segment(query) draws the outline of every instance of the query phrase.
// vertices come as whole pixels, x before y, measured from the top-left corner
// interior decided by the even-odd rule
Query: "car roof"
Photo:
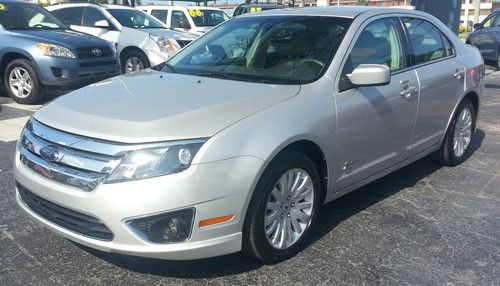
[[[274,4],[267,4],[263,3],[261,4],[240,4],[239,7],[250,7],[248,8],[255,7],[276,7],[285,8],[289,6]]]
[[[421,12],[412,10],[396,8],[388,8],[368,6],[326,6],[324,7],[306,7],[298,9],[294,8],[288,8],[267,10],[256,13],[251,13],[243,14],[238,17],[265,16],[295,15],[304,16],[326,16],[339,17],[354,18],[365,13],[369,13],[374,15],[388,13],[409,13],[409,11],[416,14],[420,14]]]
[[[182,8],[189,9],[208,10],[222,10],[220,9],[215,7],[199,6],[186,6],[166,5],[142,5],[140,6],[136,6],[136,8],[144,8],[163,9],[184,9]]]

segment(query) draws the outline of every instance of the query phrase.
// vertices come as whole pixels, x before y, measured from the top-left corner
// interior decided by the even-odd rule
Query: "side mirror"
[[[474,29],[478,29],[482,28],[482,27],[481,23],[475,23],[473,26]]]
[[[100,21],[96,21],[94,25],[96,28],[109,29],[110,27],[110,26],[107,20],[98,20]]]
[[[375,86],[386,85],[390,83],[391,73],[390,69],[386,65],[374,64],[362,64],[357,67],[351,74],[346,74],[347,77],[354,86]]]

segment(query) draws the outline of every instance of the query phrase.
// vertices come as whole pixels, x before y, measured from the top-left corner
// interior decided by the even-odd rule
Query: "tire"
[[[500,70],[500,48],[499,51],[497,53],[497,62],[496,66],[497,70]]]
[[[322,198],[322,193],[319,174],[316,166],[313,161],[303,154],[295,151],[289,151],[280,155],[273,160],[266,169],[260,179],[256,187],[248,208],[243,229],[243,252],[260,260],[268,264],[276,263],[287,259],[295,255],[303,249],[309,233],[313,226]],[[310,181],[304,185],[312,187],[312,191],[307,192],[308,187],[305,187],[297,193],[299,197],[306,196],[294,206],[293,199],[288,202],[288,210],[283,207],[276,211],[271,211],[267,208],[268,204],[275,206],[279,205],[277,200],[271,203],[276,197],[271,194],[274,189],[280,191],[275,187],[285,174],[291,173],[296,175],[300,171],[309,176]],[[278,220],[287,222],[288,229],[294,234],[291,239],[287,240],[291,244],[287,246],[283,244],[281,249],[277,246],[273,246],[272,241],[273,234],[278,235],[275,237],[280,237],[277,231],[279,229]],[[312,202],[312,206],[301,211],[302,214],[309,213],[309,218],[308,222],[294,219],[305,216],[297,214],[297,209],[305,205],[309,202]],[[265,221],[266,217],[270,218],[275,217],[276,221],[268,225],[268,230],[276,229],[270,235],[266,235],[266,225]],[[278,245],[284,239],[276,239]],[[295,227],[291,220],[295,222],[298,227]],[[298,230],[302,232],[299,236]],[[291,193],[288,198],[292,196]],[[282,215],[288,213],[289,215]]]
[[[4,83],[8,94],[15,102],[23,104],[33,104],[38,102],[45,96],[45,87],[40,83],[37,74],[30,61],[23,59],[17,59],[12,61],[8,64],[4,73]]]
[[[458,108],[447,131],[441,147],[437,153],[437,158],[440,163],[447,166],[455,166],[461,164],[466,158],[469,153],[473,134],[475,130],[476,118],[475,109],[471,101],[467,98],[463,99]],[[459,152],[455,145],[460,143],[454,141],[454,136],[456,135],[460,138],[459,133],[467,134],[466,130],[460,128],[464,122],[461,118],[463,118],[466,109],[470,114],[470,123],[462,126],[470,125],[470,139],[461,152]],[[457,124],[460,124],[458,128],[457,130]]]
[[[148,68],[150,67],[150,63],[148,58],[147,57],[142,51],[136,50],[132,50],[124,53],[121,57],[121,65],[122,73],[128,73],[143,69]],[[140,61],[141,66],[136,68],[133,64],[138,62],[135,61]],[[131,67],[129,64],[130,62],[132,65]]]

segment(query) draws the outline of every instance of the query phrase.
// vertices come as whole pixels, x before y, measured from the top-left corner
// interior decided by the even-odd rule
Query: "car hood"
[[[93,36],[71,30],[17,30],[11,32],[15,35],[31,39],[36,42],[63,45],[69,48],[75,48],[73,49],[88,47],[98,47],[109,46],[105,41]]]
[[[141,29],[141,31],[147,32],[157,36],[160,36],[169,38],[177,40],[189,40],[194,41],[197,37],[198,36],[188,32],[184,32],[176,31],[172,29],[158,29],[154,28],[156,29]]]
[[[177,74],[169,74],[148,69],[143,71],[120,76],[91,85],[56,99],[42,108],[34,115],[35,119],[51,127],[72,133],[95,138],[127,143],[137,143],[211,137],[223,129],[253,114],[296,95],[300,90],[300,85],[275,85],[236,81]]]

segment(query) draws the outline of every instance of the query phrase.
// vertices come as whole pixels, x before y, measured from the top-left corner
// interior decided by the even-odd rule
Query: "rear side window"
[[[94,8],[85,8],[83,14],[83,21],[82,25],[85,26],[90,27],[94,27],[96,22],[103,20],[107,20],[103,14],[101,12]]]
[[[412,46],[415,62],[418,65],[445,57],[450,56],[454,54],[453,46],[449,40],[439,29],[429,22],[425,20],[413,18],[402,18],[404,24],[408,32],[411,46]]]
[[[69,8],[66,8],[53,11],[52,12],[55,16],[59,18],[61,21],[67,25],[81,25],[82,15],[83,8],[77,7],[73,7]]]
[[[161,22],[165,23],[167,22],[168,10],[152,10],[151,15],[156,18],[160,20]]]

